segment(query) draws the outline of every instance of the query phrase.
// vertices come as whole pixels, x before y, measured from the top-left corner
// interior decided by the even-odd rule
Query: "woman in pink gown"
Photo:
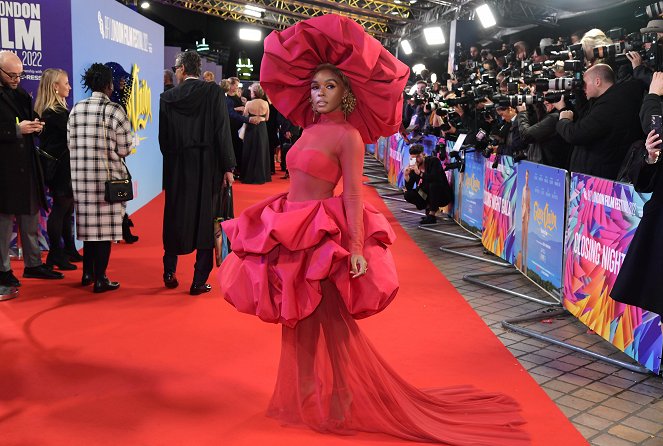
[[[460,445],[529,445],[528,436],[515,426],[523,423],[517,403],[505,395],[483,392],[468,386],[421,391],[406,383],[384,361],[357,327],[355,319],[370,316],[384,309],[396,295],[398,283],[394,262],[388,248],[395,236],[387,220],[371,206],[363,203],[361,196],[364,144],[399,130],[402,92],[410,71],[353,21],[333,14],[304,21],[282,32],[274,32],[266,39],[261,71],[261,84],[274,104],[290,121],[305,128],[300,138],[288,153],[291,191],[269,198],[245,210],[239,218],[222,223],[234,250],[221,266],[218,275],[224,297],[240,311],[258,316],[263,321],[283,324],[282,347],[277,383],[267,414],[288,425],[304,425],[321,432],[347,435],[357,431],[384,433],[411,440]],[[342,177],[343,194],[335,198],[333,191]]]

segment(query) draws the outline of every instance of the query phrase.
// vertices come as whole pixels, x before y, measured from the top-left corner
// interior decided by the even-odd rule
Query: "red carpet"
[[[178,272],[180,287],[174,291],[163,288],[161,278],[161,219],[163,203],[162,195],[132,216],[139,243],[114,245],[108,275],[122,284],[120,291],[97,295],[79,285],[80,271],[68,272],[65,280],[48,282],[24,279],[19,298],[0,303],[0,443],[4,445],[350,445],[413,444],[381,435],[362,434],[351,437],[337,437],[294,428],[283,428],[263,415],[276,377],[281,328],[237,312],[216,293],[194,298],[187,293],[192,276],[193,256],[181,257]],[[365,197],[389,217],[399,238],[394,248],[402,289],[393,304],[382,313],[359,323],[381,353],[408,380],[421,388],[470,383],[480,388],[505,392],[521,402],[533,445],[573,445],[588,444],[402,229],[372,188],[365,188]],[[285,181],[277,180],[269,186],[235,185],[236,210],[288,187]],[[13,262],[19,279],[23,262]]]

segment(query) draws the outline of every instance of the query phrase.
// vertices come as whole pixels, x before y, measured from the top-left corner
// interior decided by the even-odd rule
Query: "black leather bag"
[[[115,203],[129,201],[133,199],[133,186],[131,176],[127,170],[128,178],[116,180],[108,180],[105,182],[104,193],[104,200],[109,203]]]
[[[36,148],[37,152],[39,156],[45,183],[49,183],[53,181],[55,177],[59,163],[59,159],[39,148]]]
[[[111,155],[107,152],[106,163],[106,167],[108,178],[105,182],[104,187],[104,200],[109,203],[117,203],[129,201],[133,199],[133,189],[132,178],[128,168],[124,160],[120,160],[124,166],[128,178],[118,179],[111,179],[111,175],[108,163]],[[103,117],[104,135],[107,144],[108,140],[105,118],[106,103],[102,112]],[[110,150],[107,145],[106,150]]]

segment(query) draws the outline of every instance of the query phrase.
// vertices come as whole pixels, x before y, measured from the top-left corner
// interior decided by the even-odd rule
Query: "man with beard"
[[[201,63],[200,56],[194,50],[178,54],[173,68],[179,85],[161,94],[159,140],[164,160],[164,170],[169,176],[164,178],[165,200],[163,233],[164,251],[164,284],[168,289],[179,286],[176,276],[177,256],[197,251],[193,282],[190,288],[190,295],[197,295],[211,291],[211,286],[206,283],[213,266],[213,249],[214,243],[213,218],[219,215],[219,199],[222,188],[232,185],[235,163],[229,121],[223,91],[214,82],[205,82],[199,79]]]

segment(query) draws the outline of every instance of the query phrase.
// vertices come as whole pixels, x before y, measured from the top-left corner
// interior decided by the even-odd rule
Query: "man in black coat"
[[[421,224],[431,224],[436,222],[435,214],[439,208],[445,206],[451,202],[452,192],[440,160],[434,156],[424,156],[422,144],[413,144],[409,150],[411,162],[409,166],[404,169],[405,187],[404,197],[406,201],[414,205],[419,209],[425,209],[425,215],[421,220]]]
[[[571,156],[570,171],[616,180],[621,165],[631,144],[638,139],[644,139],[638,116],[644,90],[643,83],[632,78],[615,84],[615,76],[613,70],[606,64],[597,64],[586,71],[583,76],[586,95],[589,102],[583,115],[573,123],[573,111],[561,110],[556,129],[563,139],[574,146]],[[563,99],[558,106],[564,107]]]
[[[33,134],[41,132],[43,125],[34,114],[31,97],[19,85],[23,72],[23,65],[18,56],[8,51],[1,51],[0,56],[0,249],[0,286],[9,287],[19,287],[20,283],[11,270],[9,253],[14,217],[18,223],[23,250],[25,266],[23,278],[61,279],[65,277],[61,273],[52,271],[42,264],[38,240],[39,224],[39,210],[46,207],[42,173],[35,149]]]
[[[191,50],[177,55],[175,68],[178,85],[162,94],[160,104],[159,142],[164,161],[164,172],[168,172],[168,177],[164,178],[165,200],[163,233],[164,251],[164,282],[166,287],[175,288],[178,284],[176,276],[177,256],[197,250],[193,281],[189,291],[192,296],[211,291],[211,286],[206,283],[213,266],[213,255],[214,239],[213,221],[220,213],[219,199],[222,187],[232,185],[235,162],[227,110],[223,90],[214,83],[205,82],[199,79],[201,62],[199,54]]]
[[[525,144],[529,144],[528,157],[528,161],[568,170],[571,147],[556,131],[556,126],[559,119],[559,112],[554,108],[554,104],[545,100],[538,111],[540,113],[538,122],[530,123],[530,116],[525,105],[515,107],[518,112],[517,119],[517,124],[520,136]]]

